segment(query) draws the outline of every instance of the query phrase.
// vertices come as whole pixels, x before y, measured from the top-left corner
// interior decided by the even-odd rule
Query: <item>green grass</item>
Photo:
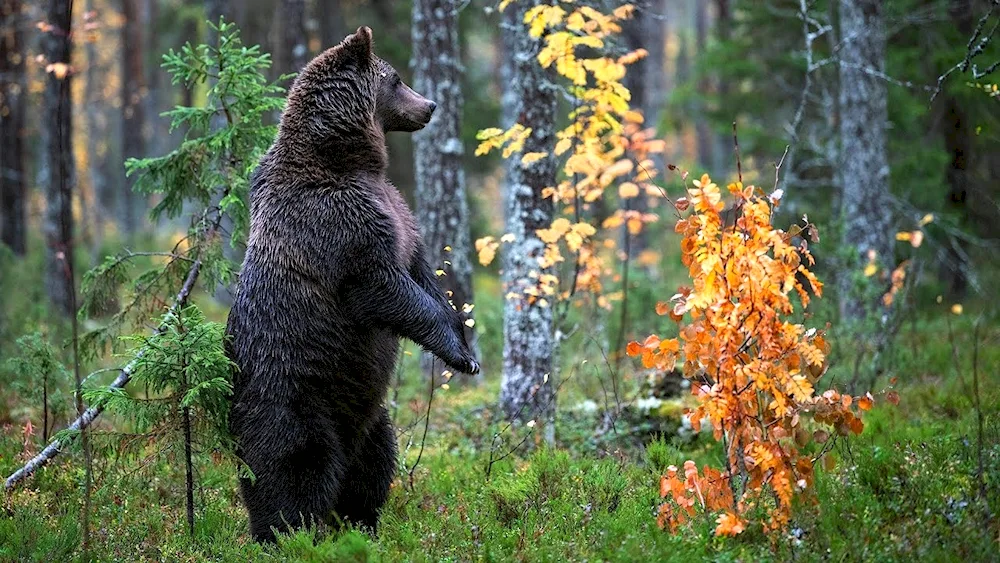
[[[867,415],[865,433],[837,447],[835,470],[818,474],[816,503],[799,503],[789,532],[768,537],[753,527],[736,539],[714,538],[712,522],[697,518],[693,527],[675,536],[656,528],[657,480],[665,466],[692,457],[699,462],[717,463],[721,452],[709,438],[688,442],[659,440],[642,449],[628,434],[636,425],[621,423],[618,438],[592,439],[597,420],[566,412],[560,419],[560,444],[555,448],[538,447],[495,461],[487,478],[492,434],[501,428],[492,407],[493,385],[438,390],[428,439],[411,485],[407,473],[417,457],[422,424],[414,424],[426,406],[416,385],[402,397],[399,415],[403,461],[376,539],[356,530],[323,535],[305,531],[285,539],[277,546],[261,547],[249,539],[232,469],[205,462],[198,467],[197,520],[194,538],[187,535],[184,515],[182,466],[162,457],[135,472],[138,462],[99,462],[94,500],[92,556],[97,560],[138,561],[260,560],[343,561],[550,561],[554,560],[879,561],[989,561],[997,554],[997,519],[988,525],[977,492],[976,420],[960,377],[943,375],[945,383],[922,378],[901,387],[901,405],[881,404]],[[67,454],[5,500],[0,519],[0,561],[60,561],[80,559],[80,459]],[[994,360],[982,382],[986,422],[984,461],[990,512],[1000,512],[1000,394]],[[22,460],[22,428],[9,424],[0,435],[0,472],[6,474]],[[519,442],[521,431],[504,437],[507,444]],[[990,348],[986,357],[995,360],[998,351]]]

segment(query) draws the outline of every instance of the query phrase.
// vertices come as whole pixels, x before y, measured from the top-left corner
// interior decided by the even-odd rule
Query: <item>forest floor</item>
[[[674,535],[656,526],[660,474],[688,459],[719,467],[723,452],[710,433],[692,436],[678,432],[681,399],[669,400],[646,413],[631,408],[613,417],[609,387],[596,376],[607,367],[568,370],[567,385],[561,388],[556,447],[543,447],[534,430],[506,428],[495,407],[500,375],[493,369],[478,388],[456,376],[447,389],[437,385],[425,440],[428,382],[419,373],[412,344],[404,356],[399,391],[390,391],[400,439],[400,471],[383,514],[377,539],[355,530],[323,535],[310,531],[283,538],[277,546],[261,546],[251,541],[233,467],[205,451],[197,458],[194,535],[187,530],[183,444],[151,444],[148,459],[117,458],[115,440],[127,440],[107,417],[96,428],[112,453],[96,459],[90,559],[105,561],[595,561],[990,561],[1000,548],[1000,326],[982,327],[977,364],[982,412],[973,408],[973,317],[942,312],[906,323],[895,343],[891,374],[898,378],[899,405],[878,398],[861,436],[839,442],[832,454],[836,466],[817,470],[815,499],[797,504],[788,530],[768,536],[755,524],[735,539],[713,537],[714,520],[700,518]],[[3,498],[0,507],[0,561],[81,561],[82,459],[77,447]],[[38,410],[22,404],[0,406],[0,475],[8,475],[41,446]],[[479,330],[500,325],[500,304],[484,300],[476,309]],[[500,365],[497,338],[482,338],[484,365]],[[587,351],[566,346],[563,358],[585,358]],[[840,364],[850,363],[850,347],[842,347]],[[26,437],[25,419],[34,421],[34,433]],[[632,375],[629,397],[640,387]],[[224,309],[208,312],[223,321]]]

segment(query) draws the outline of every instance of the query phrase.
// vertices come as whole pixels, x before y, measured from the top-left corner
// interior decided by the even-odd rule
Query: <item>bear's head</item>
[[[306,139],[311,144],[318,144],[327,149],[354,149],[359,143],[374,142],[384,145],[384,133],[391,131],[413,132],[423,128],[430,120],[436,104],[420,95],[403,82],[394,68],[372,52],[372,29],[362,26],[353,34],[348,36],[338,45],[327,50],[315,58],[301,71],[290,89],[286,108],[281,121],[282,137],[292,136],[297,142]]]

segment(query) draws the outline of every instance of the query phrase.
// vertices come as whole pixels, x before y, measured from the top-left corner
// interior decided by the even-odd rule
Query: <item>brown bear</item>
[[[426,260],[414,218],[398,190],[387,181],[387,131],[417,131],[429,122],[436,105],[402,83],[395,69],[372,53],[371,29],[363,27],[307,64],[291,86],[276,141],[261,161],[250,182],[251,225],[236,299],[227,322],[227,350],[236,367],[230,423],[238,454],[254,475],[240,481],[254,539],[274,540],[274,533],[315,523],[321,525],[347,521],[374,530],[397,466],[396,438],[383,403],[398,356],[400,336],[416,342],[459,372],[476,373],[480,369],[465,340],[462,317],[447,300]]]

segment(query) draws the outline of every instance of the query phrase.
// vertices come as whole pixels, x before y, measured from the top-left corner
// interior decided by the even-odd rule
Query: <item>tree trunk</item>
[[[552,308],[540,306],[538,301],[532,301],[525,291],[538,285],[530,274],[544,273],[536,262],[544,253],[545,245],[536,234],[536,230],[550,227],[554,213],[553,200],[542,196],[543,188],[555,185],[556,170],[553,158],[544,158],[527,165],[521,164],[521,154],[515,154],[506,160],[505,211],[506,232],[512,234],[515,240],[504,248],[503,293],[510,298],[505,298],[503,370],[499,403],[508,417],[536,421],[544,425],[546,438],[554,441],[555,390],[553,372],[554,337]],[[511,61],[513,95],[505,98],[513,102],[513,107],[503,111],[532,131],[522,148],[524,152],[552,151],[554,143],[555,117],[557,106],[556,92],[549,83],[551,75],[540,67],[535,57],[538,47],[537,40],[531,37],[523,21],[528,3],[514,2],[504,11],[503,32],[511,49],[507,58]]]
[[[707,69],[699,69],[698,92],[695,115],[695,123],[697,142],[698,161],[713,177],[720,172],[714,168],[716,163],[714,152],[715,139],[705,113],[705,105],[703,100],[709,95],[711,88],[711,81]],[[707,48],[709,19],[707,2],[698,1],[695,7],[696,57],[703,56]]]
[[[461,88],[462,68],[459,46],[459,3],[454,0],[413,0],[412,32],[414,83],[415,90],[438,104],[434,117],[426,127],[413,135],[415,171],[415,196],[417,217],[423,237],[426,258],[433,269],[442,269],[446,272],[441,281],[454,306],[460,310],[467,304],[473,304],[472,267],[469,217],[463,161],[464,148],[461,138],[461,118],[463,103]],[[466,339],[476,352],[476,330],[466,327]],[[429,370],[432,364],[425,355],[424,367]]]
[[[122,0],[122,10],[124,22],[122,29],[122,47],[123,55],[122,78],[122,160],[134,157],[139,158],[145,156],[145,141],[143,130],[145,125],[144,114],[145,77],[144,70],[142,32],[138,0]],[[136,232],[145,209],[143,203],[144,198],[139,194],[133,192],[135,176],[125,179],[120,211],[120,221],[123,231],[130,236]]]
[[[26,52],[23,40],[22,27],[26,23],[21,16],[21,0],[0,0],[0,242],[10,247],[15,254],[22,256],[26,253],[26,192],[24,143],[23,145],[26,101],[25,62]]]
[[[308,63],[308,33],[306,29],[306,11],[305,0],[281,0],[279,6],[280,35],[277,55],[278,69],[279,73],[298,73]]]
[[[623,36],[628,49],[633,50],[642,48],[648,51],[647,57],[638,61],[629,67],[623,83],[631,91],[631,107],[638,109],[643,113],[645,126],[655,128],[659,126],[661,112],[666,100],[665,83],[665,51],[666,29],[665,18],[666,0],[649,0],[644,3],[639,3],[633,19],[623,24]],[[627,228],[622,226],[622,238],[630,237],[622,247],[628,249],[629,256],[634,258],[648,247],[647,236],[645,230],[636,235],[630,235]],[[645,213],[648,209],[648,197],[642,196],[622,201],[629,209]],[[663,155],[657,154],[652,157],[657,169],[662,173],[665,169]],[[595,221],[598,225],[606,217],[598,216]]]
[[[948,186],[946,207],[955,214],[960,224],[967,223],[969,215],[968,199],[969,191],[968,165],[973,138],[968,114],[954,95],[949,94],[944,97],[945,114],[942,123],[942,130],[946,149],[952,156],[946,175]],[[948,243],[941,266],[941,276],[948,288],[948,296],[955,301],[961,300],[965,295],[968,284],[968,265],[965,240],[953,237]],[[952,0],[949,6],[949,13],[959,33],[963,36],[970,36],[973,30],[973,6],[971,0]]]
[[[347,31],[344,22],[344,17],[340,0],[318,0],[316,4],[316,15],[319,23],[320,39],[321,43],[320,48],[321,51],[339,44],[347,35]]]
[[[841,208],[844,232],[843,245],[853,251],[848,272],[841,276],[841,315],[848,319],[861,319],[880,306],[858,295],[851,282],[854,272],[867,262],[869,253],[874,251],[881,276],[893,267],[893,250],[894,240],[888,194],[889,186],[889,169],[886,153],[887,95],[885,81],[872,75],[870,71],[883,72],[885,65],[885,36],[881,0],[846,0],[840,3],[839,13],[841,38],[839,100],[840,109],[841,175],[843,182]]]
[[[72,188],[74,179],[74,166],[71,140],[72,124],[70,56],[71,46],[69,35],[71,20],[71,0],[50,0],[48,22],[51,28],[44,36],[44,47],[47,66],[43,118],[46,135],[47,182],[45,188],[46,210],[43,228],[47,247],[46,280],[47,293],[55,309],[66,316],[73,315],[73,288],[68,274],[73,254]]]
[[[732,135],[728,134],[715,134],[716,149],[715,153],[716,161],[719,167],[715,172],[721,179],[726,177],[735,167],[734,149]],[[716,36],[719,42],[728,42],[731,36],[732,14],[730,0],[717,0],[716,5],[715,24]],[[716,76],[717,97],[722,108],[727,108],[729,90],[729,82],[725,76]],[[725,116],[731,121],[735,121],[736,117],[735,111],[730,115]]]

